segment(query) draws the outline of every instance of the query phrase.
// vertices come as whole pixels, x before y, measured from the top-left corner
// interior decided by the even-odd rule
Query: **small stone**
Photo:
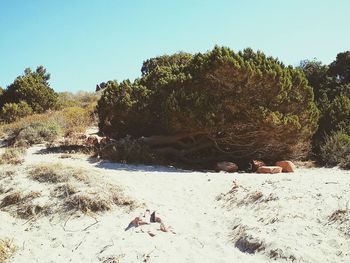
[[[259,160],[254,160],[251,162],[252,166],[253,172],[255,172],[260,168],[258,167],[266,166],[266,165],[263,161]]]
[[[262,166],[258,168],[257,173],[266,173],[264,174],[270,173],[268,174],[281,173],[282,171],[282,167],[278,166]]]
[[[276,162],[276,166],[278,166],[282,167],[282,172],[295,172],[295,168],[296,169],[294,164],[290,161],[278,161],[280,162]]]
[[[233,172],[237,172],[238,168],[238,167],[235,163],[231,162],[224,161],[222,162],[218,162],[216,165],[216,171],[223,171],[233,173]]]

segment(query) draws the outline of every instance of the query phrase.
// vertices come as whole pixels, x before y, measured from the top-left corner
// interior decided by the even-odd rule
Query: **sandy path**
[[[89,162],[85,157],[78,159],[59,159],[60,154],[38,154],[43,146],[29,148],[22,171],[26,167],[44,162],[61,163],[67,165],[85,169],[109,182],[122,186],[127,194],[145,205],[130,213],[115,211],[96,216],[100,222],[86,231],[69,233],[63,231],[62,226],[64,221],[51,223],[46,219],[37,220],[29,231],[25,231],[27,226],[20,227],[17,221],[14,231],[6,231],[9,236],[18,236],[18,231],[24,231],[24,238],[18,238],[17,243],[23,244],[23,250],[19,250],[15,257],[13,262],[27,262],[28,256],[36,262],[66,262],[98,262],[98,259],[112,255],[120,257],[120,262],[160,262],[232,262],[236,257],[234,253],[234,245],[228,242],[229,227],[228,212],[225,213],[215,199],[224,189],[229,190],[233,176],[228,174],[198,173],[178,171],[172,168],[139,166],[128,166],[110,163]],[[156,210],[167,225],[172,227],[176,234],[158,231],[158,224],[124,231],[130,220],[144,212],[146,207],[152,210]],[[84,228],[95,221],[91,218],[87,217],[80,219],[70,219],[67,224],[67,228],[75,230]],[[150,230],[157,236],[152,237],[145,233]]]

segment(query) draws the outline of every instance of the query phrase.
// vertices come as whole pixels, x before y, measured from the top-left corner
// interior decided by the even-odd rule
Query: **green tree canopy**
[[[49,85],[50,74],[46,72],[46,70],[43,66],[39,66],[34,72],[29,68],[25,69],[23,76],[18,76],[12,84],[10,84],[4,92],[0,99],[0,108],[2,108],[5,103],[18,103],[22,101],[26,102],[33,110],[33,111],[38,113],[43,112],[49,109],[54,109],[57,105],[58,96],[54,91]]]
[[[318,152],[320,146],[324,141],[325,135],[330,135],[335,132],[341,130],[350,134],[350,64],[350,52],[346,51],[338,54],[335,60],[329,65],[322,65],[322,63],[317,61],[303,61],[300,66],[314,90],[316,102],[321,111],[321,115],[319,128],[313,138],[313,143],[316,153]]]
[[[126,81],[119,83],[115,82],[106,88],[98,104],[101,131],[116,138],[121,138],[127,135],[137,138],[141,137],[159,153],[173,155],[185,161],[204,162],[210,160],[262,158],[268,160],[291,157],[300,154],[317,127],[318,111],[314,101],[313,92],[301,70],[285,66],[275,58],[268,57],[262,52],[255,52],[251,49],[236,53],[228,48],[216,46],[212,51],[191,55],[182,53],[171,56],[164,56],[147,60],[142,67],[142,77],[134,82]]]

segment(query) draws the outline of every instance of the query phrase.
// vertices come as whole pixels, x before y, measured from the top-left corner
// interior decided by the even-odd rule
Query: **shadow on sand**
[[[126,164],[113,162],[99,159],[95,158],[89,158],[89,162],[98,168],[114,170],[120,171],[145,172],[157,172],[178,173],[190,173],[195,171],[188,170],[178,169],[174,167],[170,166],[146,165],[140,165]]]

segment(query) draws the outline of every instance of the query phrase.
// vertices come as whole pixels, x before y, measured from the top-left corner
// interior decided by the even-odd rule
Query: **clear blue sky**
[[[51,86],[57,91],[94,90],[97,83],[111,79],[138,78],[143,60],[159,55],[180,51],[193,52],[204,52],[212,48],[215,44],[227,46],[237,51],[247,47],[262,50],[267,54],[278,58],[287,64],[297,65],[300,60],[317,58],[325,63],[331,62],[340,51],[350,50],[350,0],[295,0],[291,1],[277,0],[148,0],[19,0],[0,0],[0,86],[5,87],[23,72],[24,68],[44,65],[51,74]]]

